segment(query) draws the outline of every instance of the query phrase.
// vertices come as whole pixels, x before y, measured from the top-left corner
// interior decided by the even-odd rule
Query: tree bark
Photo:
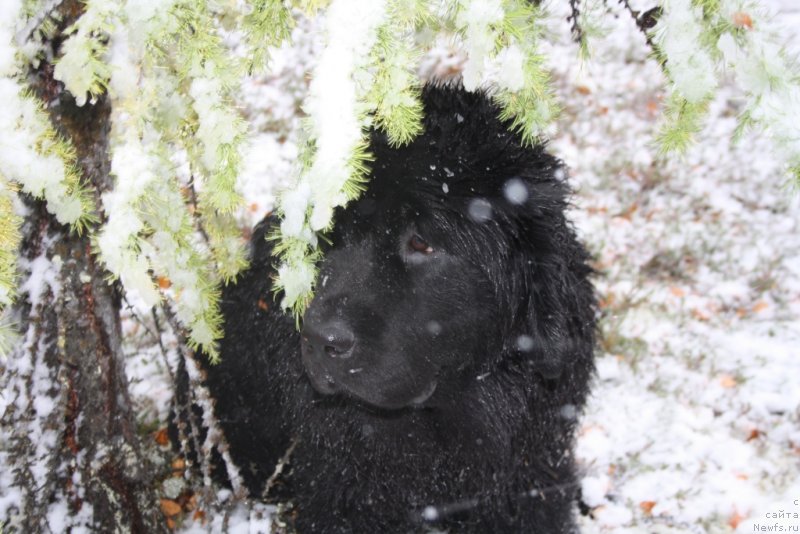
[[[37,202],[31,202],[24,226],[20,263],[23,273],[16,313],[21,335],[0,380],[0,424],[7,441],[0,444],[0,466],[13,467],[13,473],[0,474],[0,497],[5,490],[6,511],[0,510],[0,524],[5,520],[5,532],[64,532],[77,525],[99,532],[157,533],[167,530],[157,504],[154,473],[140,445],[130,399],[121,344],[120,297],[114,286],[106,282],[107,274],[93,255],[90,240],[62,225]],[[110,106],[105,99],[79,108],[52,75],[52,65],[45,62],[32,77],[34,91],[48,104],[53,125],[77,150],[79,167],[86,182],[93,186],[99,206],[99,195],[110,187],[108,147]],[[83,3],[72,0],[61,3],[62,31],[80,15]],[[61,37],[54,38],[52,51],[57,52]]]

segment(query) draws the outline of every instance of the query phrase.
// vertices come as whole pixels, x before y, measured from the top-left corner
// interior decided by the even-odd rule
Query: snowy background
[[[774,518],[782,512],[800,513],[800,433],[800,201],[772,156],[769,138],[749,134],[735,147],[730,142],[742,96],[728,86],[722,88],[696,146],[682,159],[659,159],[651,146],[664,95],[664,79],[633,22],[610,1],[619,18],[608,17],[608,36],[591,39],[593,58],[587,63],[580,62],[559,2],[553,9],[547,53],[564,110],[550,148],[569,165],[576,193],[572,217],[595,257],[603,313],[597,380],[581,427],[577,451],[582,477],[582,527],[585,533],[752,532],[761,525],[784,525],[784,531],[800,531],[800,520]],[[271,209],[275,192],[291,178],[296,155],[301,100],[307,88],[306,73],[321,49],[308,22],[295,29],[295,45],[274,52],[270,74],[248,82],[243,93],[244,110],[255,130],[240,188],[248,203],[241,220],[249,228]],[[141,426],[161,443],[171,392],[167,365],[148,328],[147,314],[133,306],[124,313],[130,376]],[[176,461],[173,476],[164,480],[164,512],[182,531],[268,532],[270,508],[257,504],[232,506],[226,514],[205,513],[188,496],[182,477],[182,463]],[[800,7],[796,0],[766,0],[790,49],[800,50]],[[463,58],[443,45],[425,64],[428,71],[457,70]]]
[[[585,533],[608,532],[754,532],[754,527],[779,524],[800,531],[800,520],[773,519],[781,511],[800,515],[800,438],[800,201],[771,157],[771,143],[762,137],[748,136],[733,148],[730,142],[742,96],[724,86],[713,105],[708,125],[689,154],[680,161],[659,161],[650,147],[663,92],[659,68],[646,58],[647,48],[626,19],[619,21],[608,38],[595,41],[595,60],[582,68],[562,40],[551,51],[565,109],[552,149],[570,165],[578,192],[573,215],[587,244],[596,255],[603,312],[603,339],[595,386],[580,433],[577,452],[584,472],[583,502],[591,511],[581,520]],[[775,22],[793,50],[800,50],[800,4],[793,0],[766,2],[776,13]]]

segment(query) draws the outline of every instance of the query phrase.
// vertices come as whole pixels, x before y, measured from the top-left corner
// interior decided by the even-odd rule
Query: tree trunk
[[[0,524],[5,521],[5,531],[61,533],[82,525],[96,532],[161,532],[167,530],[157,504],[153,472],[140,447],[125,374],[119,317],[120,297],[92,253],[90,240],[59,224],[40,202],[28,202],[29,212],[24,225],[20,264],[23,280],[16,310],[21,335],[0,379],[0,421],[6,442],[0,442]],[[48,104],[54,127],[76,147],[82,177],[95,188],[99,204],[99,194],[110,187],[108,149],[110,105],[103,99],[79,108],[52,76],[52,64],[44,63],[32,78],[35,92]],[[82,3],[72,0],[61,3],[62,31],[80,15]],[[56,52],[61,39],[57,36],[51,44]]]

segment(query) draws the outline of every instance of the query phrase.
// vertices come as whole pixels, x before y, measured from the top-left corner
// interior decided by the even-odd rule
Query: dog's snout
[[[341,322],[335,321],[329,321],[317,324],[306,322],[303,328],[302,336],[304,344],[307,344],[312,351],[318,354],[324,354],[333,358],[347,358],[351,356],[355,342],[355,336],[351,329]]]

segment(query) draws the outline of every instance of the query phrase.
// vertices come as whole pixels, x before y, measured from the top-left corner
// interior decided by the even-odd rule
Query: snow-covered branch
[[[244,203],[236,187],[249,128],[237,109],[236,93],[243,75],[264,68],[270,49],[290,36],[295,16],[323,14],[326,45],[314,69],[305,103],[307,139],[294,175],[294,185],[279,195],[277,208],[282,221],[274,249],[278,260],[277,290],[283,291],[282,304],[299,316],[314,292],[319,235],[331,229],[333,210],[360,196],[369,173],[368,131],[382,128],[393,144],[409,143],[421,130],[420,80],[415,72],[438,34],[460,46],[466,57],[460,72],[465,89],[489,91],[501,108],[501,116],[526,144],[546,139],[558,110],[541,48],[544,7],[528,0],[362,0],[302,1],[256,0],[222,5],[211,1],[172,0],[142,4],[131,0],[87,0],[84,13],[68,30],[56,58],[55,75],[81,106],[107,96],[112,106],[111,154],[115,187],[101,196],[107,220],[93,241],[107,269],[150,304],[168,296],[193,345],[214,356],[221,329],[217,300],[219,284],[233,279],[247,263],[236,215]],[[771,135],[791,171],[800,178],[800,98],[795,67],[780,47],[757,0],[661,0],[643,15],[633,10],[627,0],[620,0],[646,35],[672,86],[657,141],[664,152],[685,149],[702,126],[705,112],[726,69],[733,72],[747,99],[740,127],[759,126]],[[20,82],[26,61],[36,62],[47,55],[25,35],[35,34],[16,0],[0,24],[0,97],[8,104],[0,116],[0,160],[10,196],[14,187],[44,199],[60,221],[85,227],[94,208],[74,169],[72,149],[51,130],[41,105],[26,93]],[[589,57],[590,35],[610,10],[601,0],[567,0],[573,33],[579,38],[581,56]],[[0,206],[11,230],[0,235],[3,250],[14,249],[14,215],[7,202]],[[12,287],[8,260],[0,270],[0,290]],[[46,16],[34,24],[52,23]]]

